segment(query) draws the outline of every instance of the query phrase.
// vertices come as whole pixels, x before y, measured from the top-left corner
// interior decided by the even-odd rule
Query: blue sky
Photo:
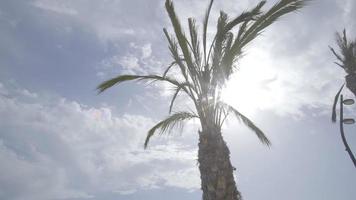
[[[0,195],[0,199],[27,199],[31,200],[64,199],[74,200],[95,199],[105,200],[122,199],[199,199],[201,195],[199,175],[197,167],[197,122],[188,123],[181,134],[177,132],[170,136],[154,137],[148,150],[142,149],[146,131],[161,118],[167,115],[172,89],[165,85],[124,84],[98,96],[94,88],[101,82],[120,73],[137,74],[160,73],[172,61],[161,28],[170,27],[163,0],[144,1],[140,0],[75,1],[67,0],[0,1]],[[240,68],[226,90],[226,100],[251,117],[272,141],[272,148],[265,148],[251,132],[236,121],[231,120],[223,127],[224,137],[230,147],[232,163],[237,168],[236,175],[237,184],[245,199],[252,200],[264,199],[283,200],[311,199],[316,200],[355,199],[356,172],[345,151],[340,138],[337,125],[330,122],[330,110],[334,95],[343,81],[344,72],[333,63],[334,59],[327,46],[334,45],[334,33],[346,27],[352,39],[356,37],[356,3],[352,0],[315,0],[299,12],[286,16],[263,33],[261,37],[248,47],[246,54],[240,62]],[[210,39],[215,31],[215,23],[220,9],[225,10],[231,17],[252,6],[258,1],[215,1],[208,35]],[[201,22],[208,2],[201,0],[193,1],[181,0],[174,3],[182,21],[193,15]],[[355,126],[349,126],[346,130],[351,146],[356,151]],[[178,108],[184,108],[190,105],[180,97]],[[355,116],[354,108],[349,108],[346,115]],[[267,7],[271,5],[274,1],[269,1]],[[351,95],[345,90],[346,97]]]

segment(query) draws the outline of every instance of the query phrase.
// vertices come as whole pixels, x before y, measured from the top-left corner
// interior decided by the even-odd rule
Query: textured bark
[[[355,73],[351,73],[349,74],[345,77],[346,81],[346,85],[347,87],[354,95],[356,98],[356,75]]]
[[[201,132],[199,132],[199,149],[198,154],[199,168],[200,170],[203,194],[203,200],[242,200],[241,196],[238,190],[237,190],[233,174],[233,168],[230,161],[230,153],[228,147],[224,141],[219,128],[212,128]]]

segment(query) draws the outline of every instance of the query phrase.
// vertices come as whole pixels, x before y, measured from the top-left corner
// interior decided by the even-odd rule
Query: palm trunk
[[[228,147],[224,141],[219,128],[215,128],[211,129],[202,129],[205,131],[199,132],[199,147],[198,156],[199,166],[201,177],[201,185],[203,192],[203,200],[242,200],[241,196],[238,190],[237,190],[233,174],[233,168],[230,161],[230,153]]]
[[[351,73],[349,74],[345,77],[346,81],[346,85],[347,87],[354,95],[356,98],[356,73]]]

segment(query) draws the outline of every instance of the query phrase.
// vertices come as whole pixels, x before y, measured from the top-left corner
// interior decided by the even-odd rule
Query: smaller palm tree
[[[346,86],[354,95],[356,98],[356,39],[353,41],[348,41],[347,35],[346,34],[346,30],[344,29],[342,33],[342,36],[340,33],[336,33],[336,41],[340,50],[340,54],[339,54],[331,47],[329,47],[332,52],[338,60],[338,61],[334,63],[344,69],[347,74],[345,77]],[[332,113],[332,121],[336,123],[336,106],[340,95],[343,89],[345,84],[343,84],[337,93],[334,99],[334,101]]]
[[[333,54],[335,55],[339,62],[334,62],[339,66],[344,69],[347,74],[345,77],[346,86],[354,95],[356,98],[356,39],[353,41],[348,41],[345,28],[341,36],[340,32],[336,34],[336,40],[338,45],[340,49],[341,55],[339,54],[331,47],[330,48]],[[356,160],[354,155],[348,143],[345,135],[343,126],[344,122],[343,115],[343,103],[344,105],[343,95],[341,95],[340,104],[340,130],[342,141],[348,154],[354,165],[356,168]],[[339,97],[343,89],[345,84],[343,84],[337,93],[335,97],[332,112],[332,122],[336,122],[336,106],[339,100]]]

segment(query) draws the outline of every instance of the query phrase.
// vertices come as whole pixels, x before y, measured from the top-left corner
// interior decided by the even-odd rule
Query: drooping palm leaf
[[[149,130],[144,144],[144,148],[147,148],[147,146],[151,137],[158,131],[159,131],[159,134],[164,134],[162,133],[168,132],[169,133],[172,129],[178,125],[182,125],[182,121],[183,122],[190,119],[197,118],[199,117],[195,114],[190,112],[178,112],[171,115],[154,126]]]
[[[165,77],[172,67],[178,63],[175,61],[173,61],[166,69],[162,75],[162,77]]]
[[[100,93],[113,86],[116,84],[119,84],[123,82],[134,80],[141,78],[141,76],[131,75],[121,75],[116,77],[103,82],[98,86],[97,87],[98,93]]]
[[[336,112],[336,108],[339,97],[342,90],[345,84],[343,84],[335,96],[334,99],[332,110],[332,122],[334,122],[335,124],[336,120],[336,116],[337,118]]]
[[[240,112],[230,105],[227,104],[223,102],[219,102],[220,105],[226,110],[227,114],[231,113],[235,115],[235,117],[239,120],[254,132],[261,142],[266,145],[270,147],[271,143],[264,133],[248,118],[242,114]]]
[[[176,99],[176,98],[181,90],[183,88],[179,87],[176,87],[176,89],[171,100],[170,106],[169,109],[169,113],[171,113],[173,108],[174,103]]]
[[[115,85],[120,84],[127,81],[137,80],[141,81],[143,80],[162,81],[170,83],[174,85],[174,86],[181,87],[189,96],[190,94],[187,89],[187,88],[192,87],[189,83],[181,83],[178,81],[172,78],[159,76],[157,75],[145,75],[147,76],[141,75],[120,75],[116,77],[103,82],[97,88],[98,92],[100,93],[110,88]]]

